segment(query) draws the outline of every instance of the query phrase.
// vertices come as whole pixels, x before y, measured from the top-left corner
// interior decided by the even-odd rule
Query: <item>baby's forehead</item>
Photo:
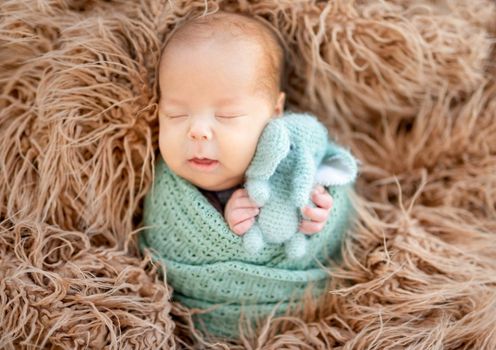
[[[248,57],[252,58],[261,68],[254,80],[261,85],[267,86],[271,90],[280,88],[284,67],[284,52],[276,34],[265,24],[254,18],[240,14],[220,12],[189,20],[175,29],[167,39],[162,55],[161,64],[177,50],[189,50],[198,45],[207,45],[213,42],[221,43],[226,52],[230,52],[229,48],[236,50],[242,45],[244,49],[255,50],[255,54],[250,53]],[[214,49],[220,46],[213,45]]]
[[[232,13],[219,12],[206,16],[192,19],[185,22],[175,29],[168,40],[171,42],[185,42],[189,41],[213,39],[215,38],[222,39],[232,38],[242,40],[249,40],[260,43],[264,40],[264,36],[270,35],[266,26],[258,20],[244,15]]]
[[[262,33],[266,29],[263,24],[253,19],[242,15],[221,12],[200,18],[187,21],[175,30],[167,40],[166,44],[162,52],[161,65],[165,59],[179,50],[193,50],[200,46],[211,46],[214,50],[219,48],[227,53],[237,50],[239,50],[241,45],[244,51],[249,50],[247,57],[251,58],[261,65],[272,70],[271,74],[274,74],[278,64],[270,64],[269,60],[277,60],[275,49],[271,46],[267,37],[270,33]],[[212,43],[220,44],[222,45],[210,45]]]

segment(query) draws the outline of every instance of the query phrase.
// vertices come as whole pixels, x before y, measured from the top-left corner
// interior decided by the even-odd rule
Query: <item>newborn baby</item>
[[[212,15],[188,22],[175,31],[165,46],[160,64],[159,145],[162,157],[172,171],[195,185],[224,216],[232,232],[238,235],[246,233],[254,223],[259,210],[242,186],[245,180],[245,173],[254,155],[259,137],[269,120],[282,116],[285,96],[281,89],[284,59],[282,49],[275,34],[260,22],[242,15],[219,12]],[[302,214],[309,220],[302,220],[300,232],[311,234],[319,232],[324,226],[332,205],[332,198],[323,186],[317,185],[312,197],[315,207],[302,207]]]
[[[300,232],[308,234],[308,253],[302,258],[288,260],[282,244],[267,244],[255,255],[243,247],[244,235],[254,223],[260,210],[244,190],[245,174],[256,152],[258,142],[269,121],[287,114],[283,110],[285,95],[281,87],[283,72],[283,51],[271,29],[255,19],[240,15],[219,12],[186,22],[172,33],[163,50],[159,68],[159,145],[161,156],[157,161],[153,186],[145,198],[143,220],[146,228],[140,238],[140,249],[150,248],[155,258],[164,262],[167,282],[174,288],[174,299],[192,309],[215,309],[196,316],[195,323],[216,335],[238,338],[238,322],[244,314],[250,320],[266,316],[276,308],[279,315],[292,306],[292,298],[299,300],[310,285],[313,296],[324,293],[329,274],[323,267],[331,257],[338,257],[341,239],[347,227],[351,208],[346,183],[334,184],[316,181],[328,187],[316,186],[308,207],[301,208]],[[354,181],[355,173],[333,163],[342,159],[354,165],[354,158],[336,144],[329,142],[326,150],[327,160],[337,172],[337,179],[343,174],[351,174],[348,183]]]

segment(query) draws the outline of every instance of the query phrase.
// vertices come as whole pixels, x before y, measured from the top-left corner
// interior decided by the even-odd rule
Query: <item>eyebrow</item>
[[[225,105],[232,104],[238,101],[240,101],[240,98],[225,98],[217,101],[217,104],[221,105]]]
[[[180,105],[184,104],[183,101],[177,99],[171,98],[163,98],[163,103],[172,104]]]
[[[239,97],[237,98],[225,98],[217,100],[217,104],[220,105],[226,105],[233,104],[241,100],[240,99]],[[169,98],[164,98],[164,103],[169,104],[181,105],[185,104],[185,102],[179,99]]]

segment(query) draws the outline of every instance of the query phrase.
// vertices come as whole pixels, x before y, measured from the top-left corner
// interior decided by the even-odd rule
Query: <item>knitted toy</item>
[[[271,120],[264,129],[257,145],[256,152],[247,170],[245,187],[249,195],[258,205],[262,207],[256,221],[243,238],[244,247],[249,253],[257,254],[268,243],[278,244],[285,243],[286,255],[291,259],[300,258],[307,253],[307,239],[305,235],[297,230],[302,217],[300,209],[306,206],[314,206],[310,199],[312,188],[318,183],[328,186],[333,185],[343,185],[353,181],[357,171],[355,162],[351,156],[344,153],[334,156],[333,164],[324,163],[323,167],[318,169],[326,155],[328,140],[328,131],[314,116],[306,114],[287,113],[282,117]]]

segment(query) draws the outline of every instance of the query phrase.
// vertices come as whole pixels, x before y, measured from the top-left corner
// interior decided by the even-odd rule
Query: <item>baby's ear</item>
[[[285,94],[284,92],[280,92],[278,97],[274,111],[274,116],[277,117],[281,117],[284,111],[285,98]]]

